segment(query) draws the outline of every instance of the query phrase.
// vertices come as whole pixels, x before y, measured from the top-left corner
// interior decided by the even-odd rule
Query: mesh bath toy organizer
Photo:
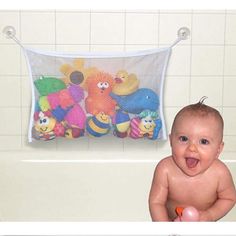
[[[165,140],[167,136],[163,111],[163,86],[168,63],[172,49],[179,41],[187,39],[190,33],[188,29],[184,27],[178,30],[178,39],[169,47],[131,52],[98,53],[88,52],[84,53],[68,54],[63,53],[42,51],[24,47],[21,43],[15,36],[15,29],[10,26],[6,26],[3,31],[7,37],[12,39],[21,46],[25,54],[31,80],[32,98],[32,102],[28,136],[29,143],[36,140],[51,140],[57,138],[78,138],[87,135],[95,137],[100,137],[106,135],[113,135],[120,138],[130,137],[134,139],[143,138],[147,138],[151,140]]]

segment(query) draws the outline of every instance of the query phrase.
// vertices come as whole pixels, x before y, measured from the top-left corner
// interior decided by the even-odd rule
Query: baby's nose
[[[189,150],[193,152],[197,152],[197,148],[195,144],[194,143],[190,143],[188,147]]]

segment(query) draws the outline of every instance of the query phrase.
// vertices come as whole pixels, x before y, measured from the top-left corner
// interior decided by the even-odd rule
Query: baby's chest
[[[191,181],[181,180],[183,181],[174,180],[169,183],[169,194],[168,198],[173,201],[175,202],[198,205],[210,205],[216,200],[217,196],[217,183],[213,181],[211,182],[210,182],[206,180],[202,181],[198,180],[189,180]]]

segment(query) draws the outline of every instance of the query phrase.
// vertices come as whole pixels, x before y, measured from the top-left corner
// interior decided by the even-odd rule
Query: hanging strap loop
[[[173,47],[181,41],[184,40],[188,39],[190,35],[190,31],[189,28],[185,27],[181,27],[177,32],[177,34],[178,38],[172,43],[170,47],[172,48]]]
[[[6,38],[9,38],[13,40],[20,46],[23,48],[25,47],[21,44],[21,43],[19,39],[14,35],[16,35],[16,31],[14,27],[12,26],[7,26],[3,28],[3,31],[2,31]]]

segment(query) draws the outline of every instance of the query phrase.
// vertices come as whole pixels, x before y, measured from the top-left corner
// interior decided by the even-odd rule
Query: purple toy
[[[86,115],[85,113],[79,104],[75,104],[67,114],[64,119],[67,122],[68,126],[73,127],[77,127],[81,129],[84,129],[85,127],[86,119]]]

